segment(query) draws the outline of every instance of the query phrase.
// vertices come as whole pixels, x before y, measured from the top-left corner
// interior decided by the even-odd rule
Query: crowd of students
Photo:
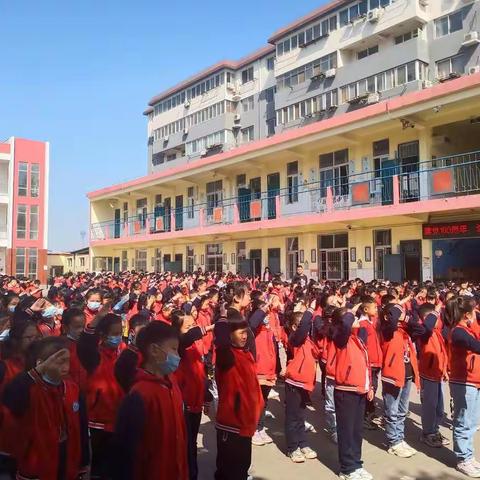
[[[270,275],[255,279],[220,273],[113,273],[66,275],[54,279],[45,297],[38,283],[0,276],[0,471],[12,478],[50,480],[107,479],[198,479],[197,438],[203,413],[215,420],[217,435],[216,480],[250,479],[252,444],[260,447],[273,441],[264,425],[269,399],[278,395],[274,387],[284,383],[285,425],[284,432],[287,457],[297,464],[317,458],[317,453],[308,445],[306,411],[315,387],[323,388],[325,422],[330,439],[338,445],[339,477],[347,480],[373,479],[362,463],[364,429],[384,429],[389,454],[404,458],[412,457],[417,452],[404,440],[411,388],[416,387],[421,392],[422,441],[426,448],[444,448],[451,442],[439,432],[445,416],[443,386],[448,381],[452,403],[453,449],[459,471],[472,478],[480,478],[480,463],[474,458],[473,439],[479,423],[480,388],[480,315],[480,289],[468,283],[401,283],[355,280],[346,282],[308,281],[300,265],[291,283]],[[374,400],[381,384],[382,405]]]

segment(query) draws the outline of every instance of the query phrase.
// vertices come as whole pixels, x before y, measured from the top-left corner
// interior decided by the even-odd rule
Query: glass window
[[[274,70],[274,62],[275,58],[274,57],[271,57],[267,58],[267,70],[271,71]]]
[[[242,142],[245,143],[249,142],[254,140],[254,126],[249,126],[249,127],[242,129]]]
[[[407,76],[406,75],[406,66],[402,66],[397,68],[397,85],[401,85],[406,83]]]
[[[329,30],[332,31],[336,30],[337,28],[337,18],[338,17],[334,16],[330,18],[329,23]]]
[[[343,26],[347,25],[349,22],[349,13],[348,9],[347,9],[340,11],[340,25]]]
[[[452,72],[460,74],[461,73],[465,70],[465,59],[463,55],[459,55],[452,58],[451,67]]]
[[[253,66],[242,71],[242,83],[244,84],[254,79],[254,73]]]
[[[361,2],[359,4],[359,14],[362,15],[366,15],[368,10],[368,1],[366,0],[361,0]]]
[[[38,197],[39,195],[39,179],[40,171],[39,173],[40,168],[39,164],[33,164],[31,165],[30,176],[30,196],[33,197]]]
[[[410,82],[416,80],[416,66],[415,62],[409,62],[411,63],[407,64],[407,82]]]
[[[26,163],[21,163],[19,164],[18,175],[18,195],[23,197],[27,196],[27,192],[28,172],[28,164]]]
[[[26,237],[26,226],[27,206],[25,205],[18,205],[17,210],[17,238],[20,239],[25,239]]]
[[[449,33],[452,33],[463,29],[463,10],[459,10],[459,11],[454,13],[449,16]]]
[[[38,238],[38,206],[34,205],[31,205],[30,208],[29,229],[29,236],[30,240],[37,240]]]
[[[36,279],[37,275],[37,270],[38,256],[37,249],[35,248],[29,248],[28,251],[28,277],[31,279]]]
[[[15,256],[16,260],[16,275],[21,277],[25,276],[25,268],[26,266],[25,261],[26,249],[24,248],[18,248],[17,247]]]

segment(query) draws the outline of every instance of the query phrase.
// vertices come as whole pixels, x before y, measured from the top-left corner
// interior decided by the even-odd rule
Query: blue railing
[[[270,189],[266,192],[254,192],[247,195],[200,203],[180,208],[157,207],[154,212],[130,217],[124,221],[110,221],[92,224],[91,229],[91,240],[109,239],[183,230],[219,224],[226,225],[259,221],[310,213],[323,213],[329,209],[338,210],[372,206],[391,205],[395,202],[404,203],[439,198],[480,193],[480,151],[442,157],[424,162],[405,164],[394,160],[384,161],[382,169],[353,174],[347,176],[297,184],[287,188]]]

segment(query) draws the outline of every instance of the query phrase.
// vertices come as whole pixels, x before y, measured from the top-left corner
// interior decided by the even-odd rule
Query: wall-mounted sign
[[[422,229],[422,234],[424,239],[458,238],[465,238],[480,237],[480,220],[478,221],[455,222],[447,223],[423,224]]]

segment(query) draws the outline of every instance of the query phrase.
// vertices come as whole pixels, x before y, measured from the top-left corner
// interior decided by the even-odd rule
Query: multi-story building
[[[479,1],[377,0],[336,0],[271,35],[270,45],[237,62],[222,62],[153,98],[145,112],[148,117],[148,174],[133,181],[91,192],[91,240],[93,269],[193,270],[198,267],[258,274],[266,266],[290,277],[298,261],[313,275],[323,278],[372,277],[447,278],[475,273],[467,253],[480,246],[474,221],[480,217],[480,119],[476,110],[480,96]]]
[[[12,137],[5,141],[0,143],[0,275],[13,275],[35,279],[39,279],[42,283],[46,283],[47,269],[48,199],[49,153],[49,143]]]

